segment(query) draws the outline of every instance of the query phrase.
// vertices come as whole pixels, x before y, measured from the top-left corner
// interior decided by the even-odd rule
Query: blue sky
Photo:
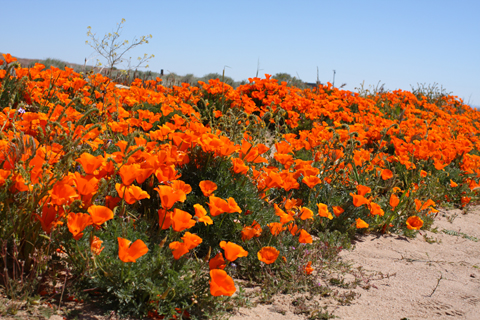
[[[259,64],[259,75],[285,72],[309,82],[316,82],[318,66],[320,82],[331,82],[336,69],[336,86],[346,82],[346,89],[354,91],[363,81],[366,87],[385,82],[385,88],[409,90],[419,83],[431,84],[436,83],[472,105],[480,106],[480,1],[470,0],[444,1],[440,0],[326,1],[249,1],[187,1],[122,1],[81,1],[19,0],[15,1],[0,1],[2,12],[0,23],[0,51],[24,58],[55,58],[74,63],[83,63],[86,57],[94,63],[92,48],[86,45],[88,25],[99,36],[111,31],[125,17],[122,39],[131,40],[135,37],[151,34],[154,38],[130,52],[133,59],[145,53],[156,55],[149,63],[151,71],[163,70],[183,75],[190,73],[201,76],[211,72],[222,73],[224,67],[227,76],[240,81],[255,76]]]

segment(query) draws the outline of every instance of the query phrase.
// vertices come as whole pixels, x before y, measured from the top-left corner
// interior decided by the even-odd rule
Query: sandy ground
[[[480,207],[475,207],[465,215],[459,210],[441,210],[435,220],[433,227],[437,232],[422,232],[416,239],[409,239],[394,235],[379,236],[373,235],[362,236],[356,242],[354,250],[348,251],[344,250],[341,254],[341,258],[376,274],[383,273],[381,277],[374,277],[370,282],[371,288],[367,290],[360,287],[353,289],[359,296],[349,305],[340,305],[332,299],[321,299],[320,303],[326,307],[328,311],[341,319],[371,320],[380,319],[467,319],[476,320],[480,319]],[[296,309],[290,296],[276,296],[272,305],[259,305],[251,309],[241,308],[238,313],[232,316],[230,320],[265,319],[308,319],[303,315],[295,314]],[[429,239],[430,243],[424,239]]]

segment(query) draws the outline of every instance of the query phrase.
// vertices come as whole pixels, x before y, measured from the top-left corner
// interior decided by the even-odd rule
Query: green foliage
[[[287,86],[294,87],[302,89],[305,89],[306,87],[305,83],[300,79],[293,76],[293,78],[290,74],[286,73],[277,73],[271,77],[274,79],[278,79],[279,83],[283,82],[287,82]]]
[[[15,74],[15,68],[19,65],[15,62],[0,67],[0,71],[5,70],[6,73],[2,80],[0,78],[0,112],[5,108],[17,109],[21,112],[25,112],[25,106],[30,98],[26,92],[25,83],[25,79],[17,79],[11,76]]]
[[[435,103],[438,107],[442,107],[445,103],[445,98],[452,94],[451,92],[446,92],[448,91],[437,83],[429,84],[424,83],[422,84],[417,83],[417,87],[412,86],[412,93],[420,100],[425,100],[429,103]]]
[[[198,79],[198,81],[208,82],[209,80],[214,79],[214,80],[217,79],[224,83],[229,85],[230,86],[234,87],[236,86],[236,82],[230,77],[217,73],[209,73]]]
[[[462,232],[458,232],[453,230],[447,230],[445,229],[441,231],[443,232],[443,233],[454,236],[461,237],[468,240],[476,242],[480,241],[479,240],[478,238],[471,236]]]
[[[2,157],[2,167],[11,167],[12,173],[5,181],[0,191],[0,218],[3,222],[0,226],[0,243],[2,255],[0,262],[0,280],[3,284],[8,295],[12,297],[24,297],[36,292],[41,277],[48,272],[53,253],[57,247],[58,239],[63,237],[68,231],[64,229],[57,229],[48,234],[44,232],[38,218],[42,215],[46,195],[52,190],[54,183],[62,180],[68,173],[76,156],[85,149],[79,144],[84,135],[74,138],[57,122],[47,118],[42,129],[36,138],[21,131],[13,138],[7,139],[4,132],[0,132],[0,139],[9,141],[8,159]],[[54,145],[68,151],[54,163],[51,171],[44,171],[39,168],[36,162],[46,146]],[[23,100],[25,95],[22,79],[18,80],[14,78],[5,77],[1,90],[9,89],[8,94],[13,98],[21,93]],[[9,104],[16,101],[12,99],[4,106],[13,108],[13,119],[17,119],[25,110],[21,108],[25,106],[23,101],[16,105]],[[92,110],[71,126],[74,131],[85,122]],[[19,185],[28,192],[18,192]],[[59,134],[53,139],[49,138],[54,132]],[[78,205],[78,201],[71,204],[72,209]],[[96,128],[92,127],[83,133],[86,134]],[[59,119],[66,115],[61,113]],[[12,70],[7,65],[7,71]],[[6,124],[3,123],[2,131]]]
[[[33,62],[29,65],[29,67],[33,67],[35,64],[36,63],[40,63],[44,65],[46,67],[44,68],[49,68],[53,66],[53,67],[58,68],[64,70],[66,65],[67,66],[70,65],[66,62],[62,60],[53,58],[48,58],[46,59]]]
[[[94,232],[98,237],[102,239],[104,248],[101,255],[96,256],[90,250],[90,240],[93,235],[93,230],[88,231],[92,236],[86,236],[69,248],[75,248],[73,252],[68,252],[70,259],[84,259],[87,267],[83,269],[75,269],[71,271],[80,276],[79,281],[80,289],[96,288],[96,296],[100,295],[106,309],[117,310],[122,315],[144,316],[153,308],[163,315],[177,315],[177,308],[181,310],[187,310],[193,315],[198,316],[202,314],[201,309],[207,310],[218,307],[213,298],[208,294],[208,262],[198,259],[186,259],[174,260],[170,249],[165,245],[165,241],[159,241],[157,237],[149,236],[151,232],[148,224],[142,220],[134,221],[125,217],[118,216],[108,223],[108,227]],[[118,259],[118,237],[135,240],[140,239],[149,244],[149,253],[135,262],[124,263]]]

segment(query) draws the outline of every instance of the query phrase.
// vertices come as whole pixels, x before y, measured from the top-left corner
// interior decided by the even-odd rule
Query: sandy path
[[[371,320],[378,319],[467,319],[476,320],[480,319],[480,207],[476,207],[464,215],[460,210],[440,211],[433,226],[438,232],[423,232],[415,240],[392,235],[382,236],[366,235],[357,240],[354,251],[342,251],[341,258],[352,262],[354,266],[361,266],[368,271],[379,272],[390,277],[380,277],[371,281],[372,287],[368,290],[357,287],[354,291],[361,295],[348,306],[339,306],[333,301],[321,301],[335,315],[341,319]],[[295,314],[295,308],[290,297],[278,295],[272,305],[260,305],[251,309],[240,309],[239,313],[229,318],[233,320],[260,319],[308,319],[304,316]],[[429,244],[422,235],[436,241]]]

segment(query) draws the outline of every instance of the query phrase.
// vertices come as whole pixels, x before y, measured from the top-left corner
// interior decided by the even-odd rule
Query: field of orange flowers
[[[267,277],[290,281],[297,276],[305,284],[316,274],[320,257],[312,254],[310,248],[326,234],[340,233],[351,236],[359,232],[396,232],[411,236],[430,223],[439,205],[456,205],[464,207],[477,198],[476,190],[480,176],[479,113],[454,96],[417,91],[398,91],[361,94],[321,85],[313,89],[300,90],[270,78],[251,78],[248,83],[235,89],[217,80],[191,85],[164,87],[160,79],[133,82],[128,89],[116,87],[112,80],[100,74],[85,75],[38,64],[30,68],[22,68],[11,55],[0,61],[0,225],[2,285],[6,292],[15,292],[19,285],[31,281],[42,295],[52,294],[37,280],[60,269],[69,271],[74,282],[86,292],[93,292],[125,313],[149,314],[153,317],[202,317],[208,312],[207,306],[227,301],[238,289],[233,279],[260,281]]]

